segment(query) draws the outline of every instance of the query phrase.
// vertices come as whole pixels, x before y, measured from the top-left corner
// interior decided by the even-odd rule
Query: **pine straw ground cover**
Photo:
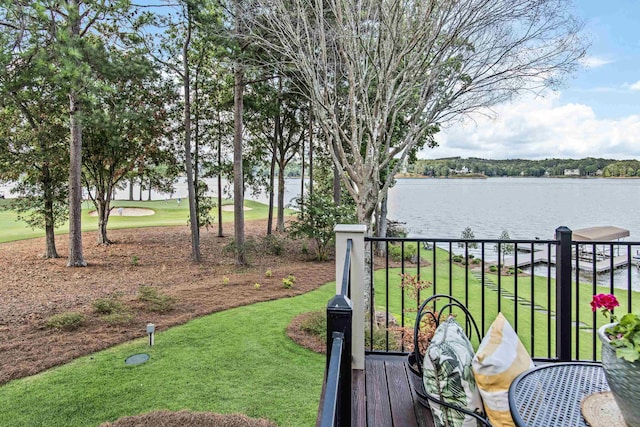
[[[110,231],[110,237],[115,243],[109,246],[94,246],[95,233],[83,234],[84,254],[88,268],[66,268],[67,236],[58,236],[57,244],[61,259],[45,260],[41,258],[45,241],[41,238],[0,244],[0,367],[0,384],[39,372],[105,348],[146,335],[146,323],[155,323],[158,332],[206,314],[244,305],[302,294],[334,279],[334,262],[312,263],[301,252],[299,242],[280,241],[281,254],[275,255],[272,250],[274,245],[262,242],[266,227],[265,221],[247,222],[246,235],[255,242],[250,254],[250,266],[239,269],[235,266],[232,253],[226,249],[233,237],[218,238],[213,231],[201,233],[202,263],[190,262],[190,238],[188,227],[162,227]],[[137,299],[143,286],[154,288],[160,295],[168,295],[174,302],[171,310],[161,312],[150,311],[148,306]],[[123,303],[130,318],[111,320],[106,316],[95,312],[93,303],[97,300],[114,296]],[[54,314],[77,312],[84,316],[84,324],[73,331],[53,329],[45,325]],[[290,289],[283,288],[282,279],[294,274],[297,283]],[[232,236],[232,230],[227,225],[226,236]]]

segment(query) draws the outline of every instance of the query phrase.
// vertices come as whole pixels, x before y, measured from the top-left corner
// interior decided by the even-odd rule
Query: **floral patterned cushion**
[[[444,322],[439,325],[425,354],[423,370],[423,380],[425,391],[429,394],[447,403],[463,407],[471,411],[482,411],[482,403],[480,395],[477,389],[471,366],[474,353],[471,343],[460,326],[452,316]],[[449,427],[474,427],[478,425],[477,420],[473,417],[439,404],[429,401],[436,427],[444,426]]]

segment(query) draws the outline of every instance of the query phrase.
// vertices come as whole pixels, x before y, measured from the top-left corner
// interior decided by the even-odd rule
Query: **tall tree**
[[[109,244],[107,229],[113,192],[117,185],[135,169],[146,163],[161,163],[164,159],[164,148],[161,144],[168,133],[168,106],[175,103],[173,85],[163,82],[147,60],[139,54],[135,55],[122,54],[115,48],[111,53],[113,64],[120,70],[115,81],[103,83],[105,88],[110,86],[110,90],[95,95],[91,108],[85,115],[84,123],[83,180],[89,196],[95,205],[98,218],[97,244]]]
[[[4,17],[16,19],[17,38],[19,44],[34,47],[30,52],[37,52],[40,61],[49,68],[52,82],[65,92],[68,98],[69,154],[69,253],[67,265],[73,267],[86,266],[82,249],[81,210],[82,193],[81,180],[82,158],[82,131],[83,105],[86,99],[90,99],[92,91],[96,89],[95,76],[103,74],[110,64],[101,60],[104,44],[124,41],[130,33],[131,3],[126,1],[82,0],[67,0],[56,2],[41,0],[26,2],[15,0],[6,0],[2,5],[13,13]],[[126,49],[126,43],[122,43],[119,48]]]
[[[540,91],[557,83],[559,78],[574,68],[585,51],[578,34],[581,25],[570,15],[567,0],[400,0],[335,0],[311,2],[304,0],[254,0],[252,8],[261,12],[251,27],[254,41],[285,60],[300,76],[312,106],[312,113],[322,130],[344,185],[356,203],[358,221],[370,226],[373,213],[386,194],[398,169],[416,145],[433,136],[440,127],[500,102],[508,101],[523,91]],[[397,121],[407,131],[400,139],[394,135]],[[389,166],[384,182],[380,172]],[[369,306],[369,296],[365,294],[365,305]]]
[[[355,200],[359,221],[369,224],[375,208],[383,198],[399,166],[418,142],[432,135],[437,128],[483,108],[508,100],[522,91],[538,91],[557,83],[560,76],[573,69],[585,51],[578,37],[580,26],[568,11],[567,0],[430,0],[426,1],[352,0],[309,3],[305,0],[255,0],[253,7],[263,12],[255,22],[255,40],[285,59],[301,76],[311,102],[314,116],[324,132],[346,188]],[[400,120],[407,133],[401,138],[394,138],[394,126],[388,125]],[[381,173],[395,157],[399,159],[384,181],[380,182]]]
[[[67,197],[68,149],[68,128],[65,128],[64,117],[61,113],[64,109],[64,94],[54,85],[47,68],[40,62],[37,48],[29,45],[21,45],[13,38],[17,33],[15,28],[10,29],[11,34],[4,31],[8,28],[0,26],[0,98],[0,175],[0,179],[18,182],[13,191],[21,195],[10,204],[11,208],[17,211],[20,219],[35,228],[45,228],[45,258],[58,258],[54,229],[67,219],[66,203]],[[8,20],[0,18],[4,23]],[[11,12],[6,8],[5,13]]]

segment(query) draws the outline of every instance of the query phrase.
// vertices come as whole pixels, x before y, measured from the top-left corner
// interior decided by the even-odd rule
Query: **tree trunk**
[[[309,136],[309,198],[313,197],[313,117],[311,109],[311,106],[309,106],[309,130],[308,128]]]
[[[53,192],[49,167],[47,162],[44,162],[42,169],[44,197],[44,211],[45,227],[46,245],[44,257],[47,258],[58,258],[59,256],[56,249],[55,240],[54,224],[55,222],[53,205],[54,207]]]
[[[284,196],[285,178],[284,163],[284,159],[281,158],[281,160],[279,163],[278,189],[278,200],[277,221],[276,230],[280,232],[285,232],[284,219]]]
[[[301,144],[301,179],[300,202],[300,215],[303,219],[304,215],[304,193],[305,163],[305,157],[304,153],[305,147],[304,139],[302,139]]]
[[[217,159],[219,172],[217,177],[218,199],[218,237],[224,237],[223,231],[222,218],[222,157],[222,142],[221,121],[221,117],[219,109],[218,112],[218,118],[219,134],[217,152]]]
[[[341,184],[339,172],[337,166],[334,165],[333,170],[333,197],[334,203],[336,206],[340,205],[341,201]]]
[[[82,159],[82,129],[79,116],[81,109],[77,95],[73,89],[69,94],[70,104],[70,160],[69,183],[69,253],[67,267],[84,267],[87,265],[83,257],[82,239],[81,218],[82,188],[81,181]]]
[[[152,189],[152,181],[151,177],[149,177],[149,181],[148,196],[148,201],[151,201]]]
[[[191,153],[191,130],[190,79],[188,57],[188,51],[191,34],[191,18],[189,9],[187,6],[187,32],[183,47],[183,78],[184,100],[184,139],[185,158],[190,216],[191,246],[192,248],[191,257],[193,261],[200,262],[201,258],[199,242],[199,236],[198,219],[196,207],[196,199],[193,174],[193,167]]]
[[[267,235],[271,235],[273,227],[273,218],[274,198],[275,172],[276,156],[278,132],[277,131],[277,119],[276,124],[274,128],[274,133],[272,147],[272,155],[270,165],[270,170],[269,197],[269,205],[267,231]],[[280,207],[278,205],[278,212],[280,211]]]
[[[386,237],[387,231],[387,224],[388,202],[388,197],[385,195],[382,200],[378,217],[376,223],[376,233],[377,237]],[[378,241],[377,244],[377,252],[379,256],[384,256],[386,252],[386,243],[383,241]]]
[[[108,239],[107,232],[107,227],[109,218],[110,210],[110,202],[107,198],[102,195],[96,195],[95,202],[94,200],[98,217],[98,222],[97,245],[108,245],[112,242]]]
[[[133,192],[134,184],[134,178],[132,177],[129,182],[129,196],[128,200],[131,201],[133,201],[133,197],[134,191]]]
[[[242,150],[243,114],[244,71],[238,60],[234,72],[234,149],[233,157],[234,165],[234,217],[235,239],[235,259],[236,265],[246,265],[244,218],[244,210],[243,201],[244,195],[243,188],[244,184],[243,179]]]

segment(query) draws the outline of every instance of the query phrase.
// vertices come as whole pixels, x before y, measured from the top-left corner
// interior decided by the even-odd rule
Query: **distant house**
[[[564,175],[567,176],[580,176],[580,169],[564,169]]]

